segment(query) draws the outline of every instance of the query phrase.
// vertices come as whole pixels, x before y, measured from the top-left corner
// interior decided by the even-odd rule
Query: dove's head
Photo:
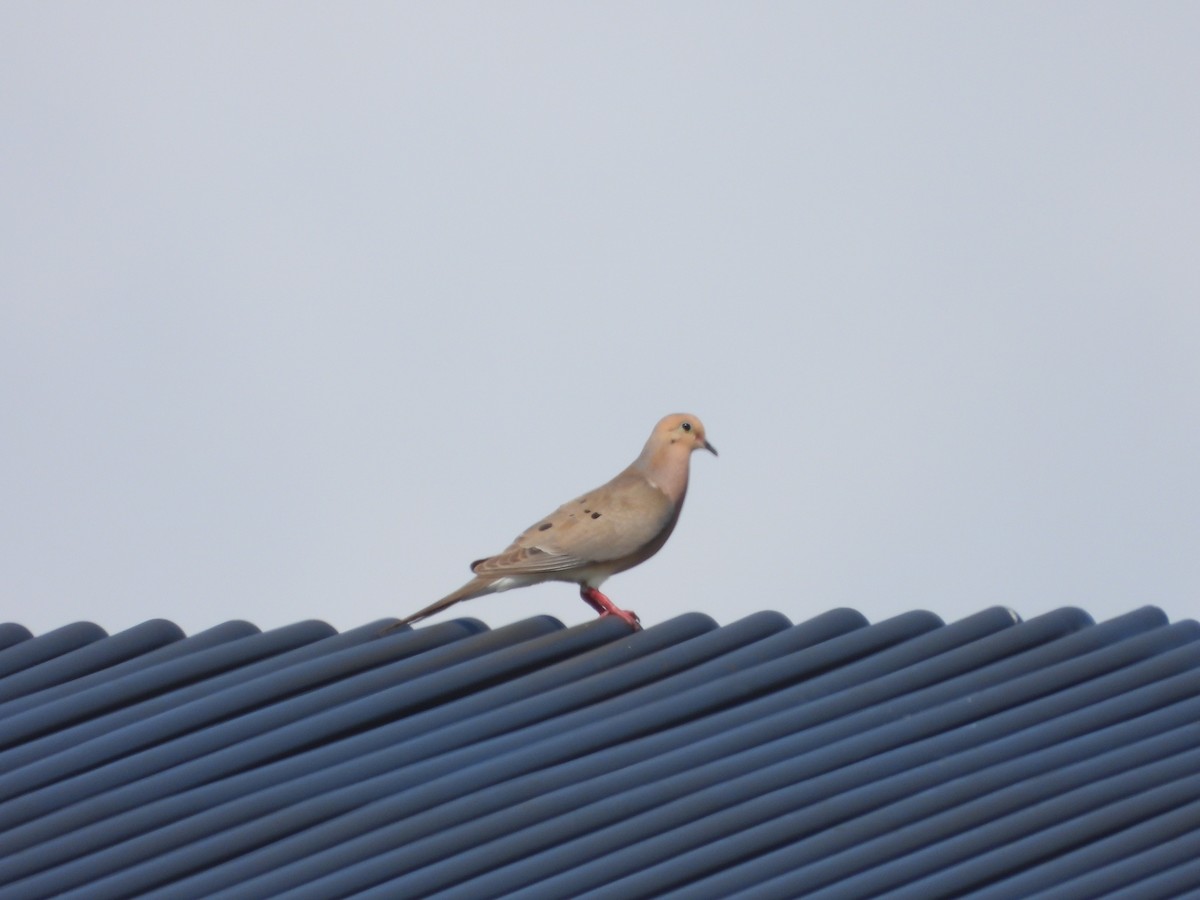
[[[696,417],[689,414],[673,414],[665,417],[657,423],[638,459],[632,464],[631,469],[640,473],[655,487],[662,491],[676,504],[681,503],[687,489],[690,454],[696,449],[705,449],[716,455],[717,451],[707,440],[703,423]]]
[[[698,417],[689,414],[677,413],[665,417],[658,422],[647,445],[647,449],[664,447],[671,448],[668,452],[677,454],[684,450],[684,456],[697,449],[705,449],[717,456],[717,450],[707,441],[705,427]]]
[[[652,484],[661,490],[676,503],[681,503],[687,487],[690,454],[697,449],[704,449],[716,455],[717,451],[707,440],[704,425],[696,416],[688,414],[672,414],[659,421],[634,466],[644,474]]]

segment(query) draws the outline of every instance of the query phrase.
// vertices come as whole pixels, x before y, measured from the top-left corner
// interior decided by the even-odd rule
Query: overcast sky
[[[681,525],[657,558],[606,583],[606,593],[651,624],[694,609],[725,623],[764,608],[801,620],[838,605],[858,608],[873,621],[920,607],[952,620],[996,603],[1028,616],[1074,604],[1102,619],[1151,603],[1178,620],[1200,613],[1200,7],[1192,3],[42,3],[7,2],[0,11],[0,613],[38,633],[82,618],[114,631],[160,616],[193,631],[236,617],[267,628],[315,617],[342,629],[418,609],[468,580],[468,561],[493,553],[558,504],[605,481],[635,457],[658,417],[680,409],[700,415],[722,456],[696,455]],[[456,608],[495,626],[542,612],[573,625],[594,615],[569,584],[500,594]]]

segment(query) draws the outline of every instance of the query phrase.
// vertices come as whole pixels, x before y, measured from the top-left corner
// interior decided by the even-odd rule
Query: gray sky
[[[722,457],[696,456],[682,522],[662,554],[607,583],[606,592],[649,624],[695,609],[726,623],[759,608],[801,620],[833,606],[855,606],[873,620],[920,607],[952,620],[994,603],[1028,616],[1071,603],[1102,619],[1150,602],[1183,619],[1200,611],[1200,7],[1190,3],[461,4],[441,3],[3,3],[0,13],[0,616],[42,631],[84,618],[113,631],[162,616],[192,631],[235,617],[268,627],[312,617],[343,628],[421,607],[468,580],[468,561],[492,553],[561,502],[604,481],[634,458],[658,417],[680,409],[701,415]],[[543,585],[458,606],[494,626],[544,611],[572,625],[593,615],[569,585]]]

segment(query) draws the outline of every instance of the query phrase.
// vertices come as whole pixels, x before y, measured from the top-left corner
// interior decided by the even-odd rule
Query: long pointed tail
[[[457,590],[428,606],[388,626],[380,631],[381,635],[388,634],[403,627],[427,618],[461,601],[472,599],[494,592],[495,579],[475,578]]]

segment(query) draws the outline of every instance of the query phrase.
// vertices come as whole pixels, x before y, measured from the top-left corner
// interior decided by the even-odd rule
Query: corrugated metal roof
[[[633,635],[615,618],[568,629],[547,616],[493,629],[467,618],[378,638],[386,619],[340,634],[321,622],[304,622],[266,633],[237,621],[188,637],[170,622],[153,621],[112,636],[85,622],[35,637],[16,624],[0,627],[0,897],[38,897],[486,897],[517,893],[537,897],[1090,897],[1108,891],[1131,897],[1175,897],[1200,886],[1200,626],[1145,608],[1099,625],[1074,608],[1023,621],[995,607],[948,625],[921,611],[872,625],[856,612],[838,609],[797,625],[766,611],[720,628],[705,615],[687,614]]]

